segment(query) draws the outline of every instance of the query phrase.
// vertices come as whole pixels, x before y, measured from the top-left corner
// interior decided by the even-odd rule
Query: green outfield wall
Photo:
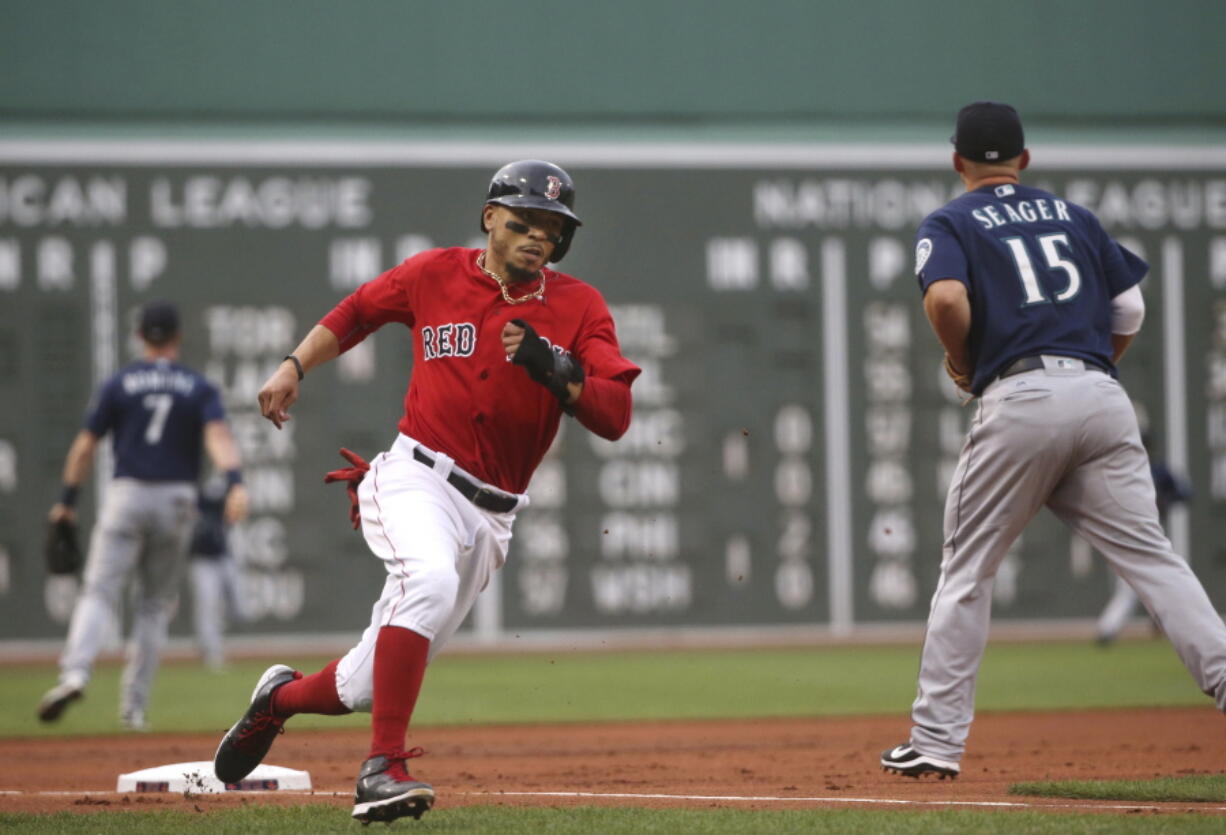
[[[518,523],[510,560],[469,625],[485,636],[650,627],[805,626],[842,633],[859,624],[923,620],[939,566],[942,497],[971,414],[945,379],[912,275],[912,234],[922,216],[958,192],[943,149],[931,146],[721,145],[532,145],[574,173],[584,225],[564,266],[605,292],[627,355],[642,366],[631,430],[618,444],[599,441],[570,421],[531,486],[533,504]],[[220,384],[245,458],[253,515],[235,534],[254,620],[240,632],[357,631],[382,582],[382,569],[348,525],[345,491],[321,482],[343,445],[369,457],[391,443],[410,366],[409,333],[391,325],[341,360],[309,375],[293,421],[280,434],[256,414],[256,389],[307,329],[345,293],[412,252],[442,244],[478,243],[477,208],[493,168],[530,150],[520,146],[332,143],[89,142],[0,144],[0,514],[0,637],[16,639],[60,636],[75,588],[43,574],[40,521],[57,494],[61,461],[94,385],[132,355],[132,311],[151,297],[175,299],[186,310],[186,359]],[[1047,147],[1034,180],[1096,210],[1111,231],[1154,265],[1145,284],[1148,324],[1124,363],[1123,377],[1173,467],[1190,475],[1197,495],[1170,527],[1220,606],[1226,599],[1226,155],[1219,150]],[[1102,562],[1044,513],[1007,557],[994,590],[998,618],[1091,617],[1107,599],[1111,579]]]
[[[1226,51],[1221,50],[1226,4],[1211,0],[924,0],[763,0],[623,0],[613,3],[470,0],[271,0],[180,3],[151,0],[8,0],[0,29],[0,117],[4,122],[155,121],[206,123],[318,122],[342,128],[374,122],[410,127],[439,122],[479,125],[492,132],[513,123],[548,130],[585,121],[621,125],[808,120],[941,121],[967,100],[988,97],[1010,101],[1028,118],[1064,122],[1222,124],[1226,117]]]

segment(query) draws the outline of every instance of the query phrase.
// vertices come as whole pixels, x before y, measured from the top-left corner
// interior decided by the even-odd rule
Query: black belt
[[[1009,365],[999,374],[997,379],[1003,379],[1014,375],[1044,368],[1045,366],[1042,356],[1036,355],[1019,358]],[[1106,370],[1096,363],[1082,358],[1068,357],[1068,359],[1077,359],[1083,362],[1086,368],[1106,372]]]
[[[508,513],[518,505],[518,498],[493,491],[488,487],[453,470],[445,479],[454,488],[477,507],[497,513]],[[420,447],[414,447],[413,456],[419,462],[433,468],[436,460]]]

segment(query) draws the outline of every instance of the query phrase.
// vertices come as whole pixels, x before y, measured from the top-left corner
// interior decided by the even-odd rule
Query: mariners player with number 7
[[[239,452],[226,421],[220,394],[214,385],[178,361],[182,339],[178,309],[168,302],[155,301],[142,306],[137,330],[142,344],[142,358],[123,367],[94,393],[84,425],[72,442],[63,469],[63,493],[50,512],[51,521],[76,522],[75,500],[92,464],[99,441],[109,434],[114,454],[114,476],[103,496],[91,538],[81,594],[75,604],[60,665],[60,681],[41,698],[36,712],[43,722],[56,722],[71,704],[82,698],[124,590],[133,580],[131,633],[122,679],[121,720],[128,730],[147,730],[146,711],[170,620],[174,617],[196,509],[202,450],[208,453],[219,473],[224,473],[223,512],[228,522],[242,519],[247,513],[247,492],[242,483]]]
[[[566,255],[580,221],[574,211],[575,188],[567,172],[548,162],[526,160],[506,165],[493,176],[481,217],[481,230],[489,235],[484,249],[450,248],[422,252],[359,288],[322,319],[258,393],[262,413],[279,428],[287,419],[305,373],[357,344],[385,323],[398,322],[412,329],[414,362],[398,436],[390,449],[367,463],[345,450],[353,467],[329,474],[330,479],[348,481],[354,505],[351,517],[389,573],[367,628],[355,648],[309,677],[280,664],[269,668],[259,680],[247,711],[225,736],[215,754],[215,774],[229,784],[243,779],[260,763],[288,718],[298,713],[334,714],[371,711],[372,743],[357,780],[352,817],[364,822],[421,816],[434,803],[434,788],[408,774],[405,761],[424,752],[405,748],[406,733],[428,663],[465,618],[492,573],[505,562],[515,514],[528,504],[523,491],[555,436],[563,412],[600,437],[617,440],[629,427],[632,385],[640,370],[621,355],[611,316],[600,294],[588,284],[545,267]]]
[[[1226,712],[1226,626],[1187,563],[1175,554],[1159,522],[1152,479],[1132,403],[1116,378],[1116,365],[1140,329],[1145,306],[1138,287],[1148,265],[1109,237],[1092,213],[1049,192],[1020,184],[1020,173],[1030,164],[1020,119],[1012,106],[978,101],[962,109],[957,117],[953,163],[968,191],[925,218],[917,234],[916,267],[926,315],[946,352],[945,369],[961,389],[979,401],[946,497],[941,570],[924,639],[910,740],[881,754],[883,768],[907,776],[957,777],[972,718],[975,682],[987,639],[994,576],[1010,545],[1044,504],[1101,552],[1137,593],[1201,688]]]

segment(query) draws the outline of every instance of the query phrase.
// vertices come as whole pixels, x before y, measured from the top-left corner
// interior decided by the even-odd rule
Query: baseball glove
[[[48,572],[53,575],[69,575],[77,573],[82,564],[82,557],[78,543],[76,523],[65,519],[49,523],[45,547],[45,558]]]
[[[511,323],[526,330],[522,340],[512,360],[513,364],[524,367],[531,379],[548,389],[558,400],[567,414],[573,414],[573,407],[566,403],[569,396],[568,384],[583,382],[586,377],[583,368],[571,355],[553,350],[547,342],[539,336],[533,327],[522,319],[512,319]]]
[[[962,391],[970,393],[972,389],[972,384],[973,376],[972,372],[959,370],[953,364],[950,356],[947,352],[944,356],[944,370],[957,386]]]

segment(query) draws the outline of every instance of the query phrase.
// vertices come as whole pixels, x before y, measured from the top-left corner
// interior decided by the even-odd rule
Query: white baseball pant
[[[336,670],[338,696],[351,710],[369,712],[373,696],[374,650],[380,628],[391,625],[408,629],[429,639],[431,660],[460,626],[493,573],[505,563],[516,512],[528,505],[528,497],[487,488],[518,500],[513,510],[502,514],[477,507],[446,481],[453,469],[481,485],[480,481],[459,469],[448,455],[423,448],[436,460],[433,469],[412,456],[419,443],[401,434],[390,449],[374,458],[358,492],[363,534],[371,551],[382,561],[388,574],[380,597],[373,607],[371,621],[357,645],[343,657]]]

